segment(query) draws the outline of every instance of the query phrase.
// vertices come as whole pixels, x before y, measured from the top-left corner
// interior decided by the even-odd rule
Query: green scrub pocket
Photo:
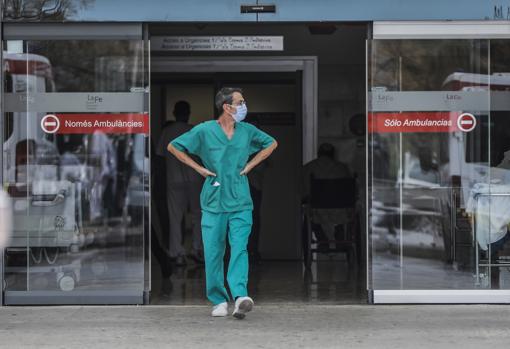
[[[216,177],[212,176],[208,176],[205,181],[202,190],[201,195],[201,199],[202,203],[209,207],[214,208],[218,206],[219,200],[220,190],[221,184]]]

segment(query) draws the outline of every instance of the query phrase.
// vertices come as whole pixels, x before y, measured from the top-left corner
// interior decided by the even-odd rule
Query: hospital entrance
[[[510,303],[510,196],[509,41],[493,31],[500,25],[407,22],[293,23],[243,23],[239,24],[93,23],[3,23],[2,170],[2,184],[13,205],[12,232],[1,259],[2,304],[202,304],[206,303],[198,218],[190,209],[199,194],[180,195],[178,202],[167,199],[183,187],[177,184],[187,172],[169,171],[164,136],[178,116],[182,129],[218,117],[213,98],[222,87],[241,87],[249,110],[246,120],[275,137],[280,145],[271,157],[248,175],[255,204],[253,238],[249,245],[250,269],[249,292],[257,302],[362,303]],[[179,234],[169,234],[171,224]]]
[[[172,219],[172,210],[168,211],[166,193],[160,189],[166,178],[154,178],[173,168],[165,167],[165,156],[158,155],[168,140],[166,127],[171,127],[183,104],[190,108],[189,124],[194,125],[219,116],[214,104],[214,96],[221,87],[241,87],[249,112],[246,120],[274,137],[278,141],[279,147],[271,156],[248,175],[254,206],[254,223],[248,249],[250,263],[249,294],[258,302],[365,303],[367,299],[364,249],[361,222],[364,218],[362,204],[365,173],[365,114],[364,72],[366,26],[361,24],[353,27],[286,25],[264,26],[236,25],[235,35],[281,36],[284,43],[281,51],[221,51],[158,50],[160,40],[180,37],[234,35],[231,25],[208,25],[201,29],[195,26],[154,26],[151,30],[151,142],[155,149],[152,153],[152,189],[152,215],[154,244],[162,243],[164,250],[168,245],[168,221]],[[185,258],[173,256],[170,262],[153,248],[151,304],[206,304],[204,266],[195,256],[192,215],[189,209],[182,223]],[[315,170],[318,164],[305,165],[319,156],[333,163],[330,171],[340,168],[338,174]],[[320,224],[312,216],[312,204],[332,213]],[[342,199],[333,202],[323,195],[328,191],[335,196],[341,193]],[[175,174],[164,174],[171,177],[165,184],[179,186]],[[312,184],[315,193],[311,193],[310,173],[323,176]],[[344,56],[342,47],[349,47],[349,54]]]

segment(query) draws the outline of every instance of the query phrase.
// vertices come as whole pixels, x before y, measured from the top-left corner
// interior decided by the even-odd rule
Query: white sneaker
[[[228,304],[227,302],[223,302],[214,306],[213,307],[211,314],[214,317],[224,317],[228,315]]]
[[[254,304],[253,300],[249,297],[240,297],[236,299],[235,304],[235,308],[232,314],[236,319],[244,319],[247,312],[251,311],[254,305]]]

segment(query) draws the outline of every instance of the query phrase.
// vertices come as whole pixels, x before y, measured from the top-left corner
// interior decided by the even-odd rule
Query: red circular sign
[[[460,115],[459,116],[457,120],[457,125],[460,130],[464,132],[469,132],[473,130],[476,126],[477,121],[474,115],[469,113],[464,113]]]
[[[41,127],[44,132],[52,134],[57,132],[60,126],[60,122],[56,115],[48,114],[41,119]]]

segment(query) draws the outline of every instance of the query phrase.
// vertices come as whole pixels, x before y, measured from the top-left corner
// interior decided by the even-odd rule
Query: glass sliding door
[[[510,245],[507,241],[510,221],[510,130],[508,119],[510,82],[508,62],[510,47],[509,40],[469,39],[379,39],[368,42],[368,164],[369,168],[368,185],[369,195],[368,230],[370,259],[369,282],[376,303],[454,302],[510,302]]]
[[[23,30],[20,36],[13,29],[9,36],[4,38],[4,86],[3,185],[12,199],[14,212],[12,237],[4,255],[5,304],[89,304],[142,303],[145,288],[144,275],[144,238],[148,225],[149,167],[148,133],[149,129],[148,100],[148,43],[142,39],[141,25],[137,36],[113,28],[88,39],[82,26],[78,33],[72,25],[53,27],[38,25],[48,35],[40,35],[34,30]]]
[[[477,239],[480,251],[478,255],[480,274],[475,281],[482,286],[503,292],[510,289],[510,236],[510,136],[510,39],[489,39],[489,74],[488,88],[490,95],[490,122],[488,127],[489,135],[487,161],[490,165],[489,171],[490,187],[481,189],[477,192],[480,216],[476,225]]]

